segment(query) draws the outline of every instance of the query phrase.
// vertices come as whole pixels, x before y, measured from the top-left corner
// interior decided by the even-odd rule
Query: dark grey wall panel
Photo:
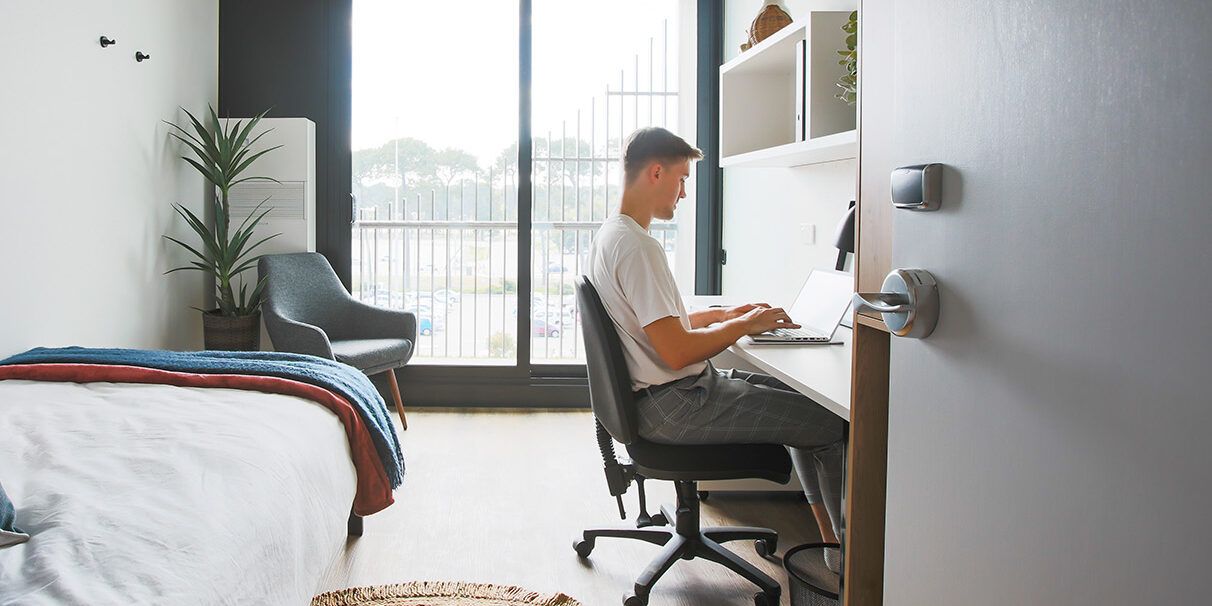
[[[317,249],[328,258],[347,289],[350,283],[351,162],[351,133],[352,0],[221,0],[219,20],[219,112],[228,116],[249,116],[272,106],[271,117],[306,117],[316,123]]]

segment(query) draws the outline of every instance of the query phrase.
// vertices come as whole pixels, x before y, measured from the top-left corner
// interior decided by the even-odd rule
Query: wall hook
[[[105,48],[111,45],[117,44],[117,41],[110,38],[104,35],[102,35],[99,40],[102,48]]]
[[[136,62],[141,62],[147,60],[151,58],[151,56],[143,53],[142,51],[137,51],[135,55]]]

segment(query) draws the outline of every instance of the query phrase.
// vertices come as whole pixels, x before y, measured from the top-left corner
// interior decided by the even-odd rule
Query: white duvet
[[[355,475],[342,425],[330,411],[306,399],[238,390],[109,383],[83,384],[0,380],[0,480],[16,506],[17,525],[32,536],[27,543],[0,549],[0,605],[101,604],[308,604],[319,581],[346,539],[346,522],[355,490]]]

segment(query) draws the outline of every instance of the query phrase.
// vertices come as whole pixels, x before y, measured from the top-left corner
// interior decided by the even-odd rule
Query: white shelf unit
[[[855,108],[836,98],[838,78],[845,73],[836,50],[844,48],[845,32],[841,29],[850,11],[814,11],[806,19],[791,24],[720,67],[720,146],[722,167],[791,167],[854,158],[858,153],[855,133]],[[796,109],[797,89],[801,85],[806,112],[806,138],[797,141]],[[797,78],[797,55],[800,41],[805,41],[804,78]]]

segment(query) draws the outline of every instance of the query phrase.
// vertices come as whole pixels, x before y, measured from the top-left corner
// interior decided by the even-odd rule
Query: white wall
[[[834,230],[855,195],[857,160],[847,160],[823,164],[792,168],[724,168],[723,205],[723,245],[729,256],[723,270],[723,295],[731,301],[758,300],[789,306],[812,268],[833,268],[838,252],[831,244]],[[739,45],[747,40],[747,30],[763,4],[762,0],[726,0],[725,5],[725,61],[740,55]],[[856,10],[857,0],[786,0],[785,5],[795,20],[807,19],[809,11]],[[814,225],[816,233],[815,244],[803,244],[800,235],[800,225]]]
[[[0,254],[0,357],[39,345],[68,345],[191,348],[200,346],[200,317],[189,307],[203,305],[204,279],[195,272],[161,275],[184,258],[160,237],[164,233],[186,236],[186,230],[170,208],[177,201],[199,211],[204,197],[203,180],[180,160],[161,120],[182,121],[181,106],[197,114],[217,102],[217,0],[9,1],[0,6],[0,75]],[[119,43],[102,50],[97,40],[104,33]],[[136,49],[151,55],[150,61],[135,63]]]

